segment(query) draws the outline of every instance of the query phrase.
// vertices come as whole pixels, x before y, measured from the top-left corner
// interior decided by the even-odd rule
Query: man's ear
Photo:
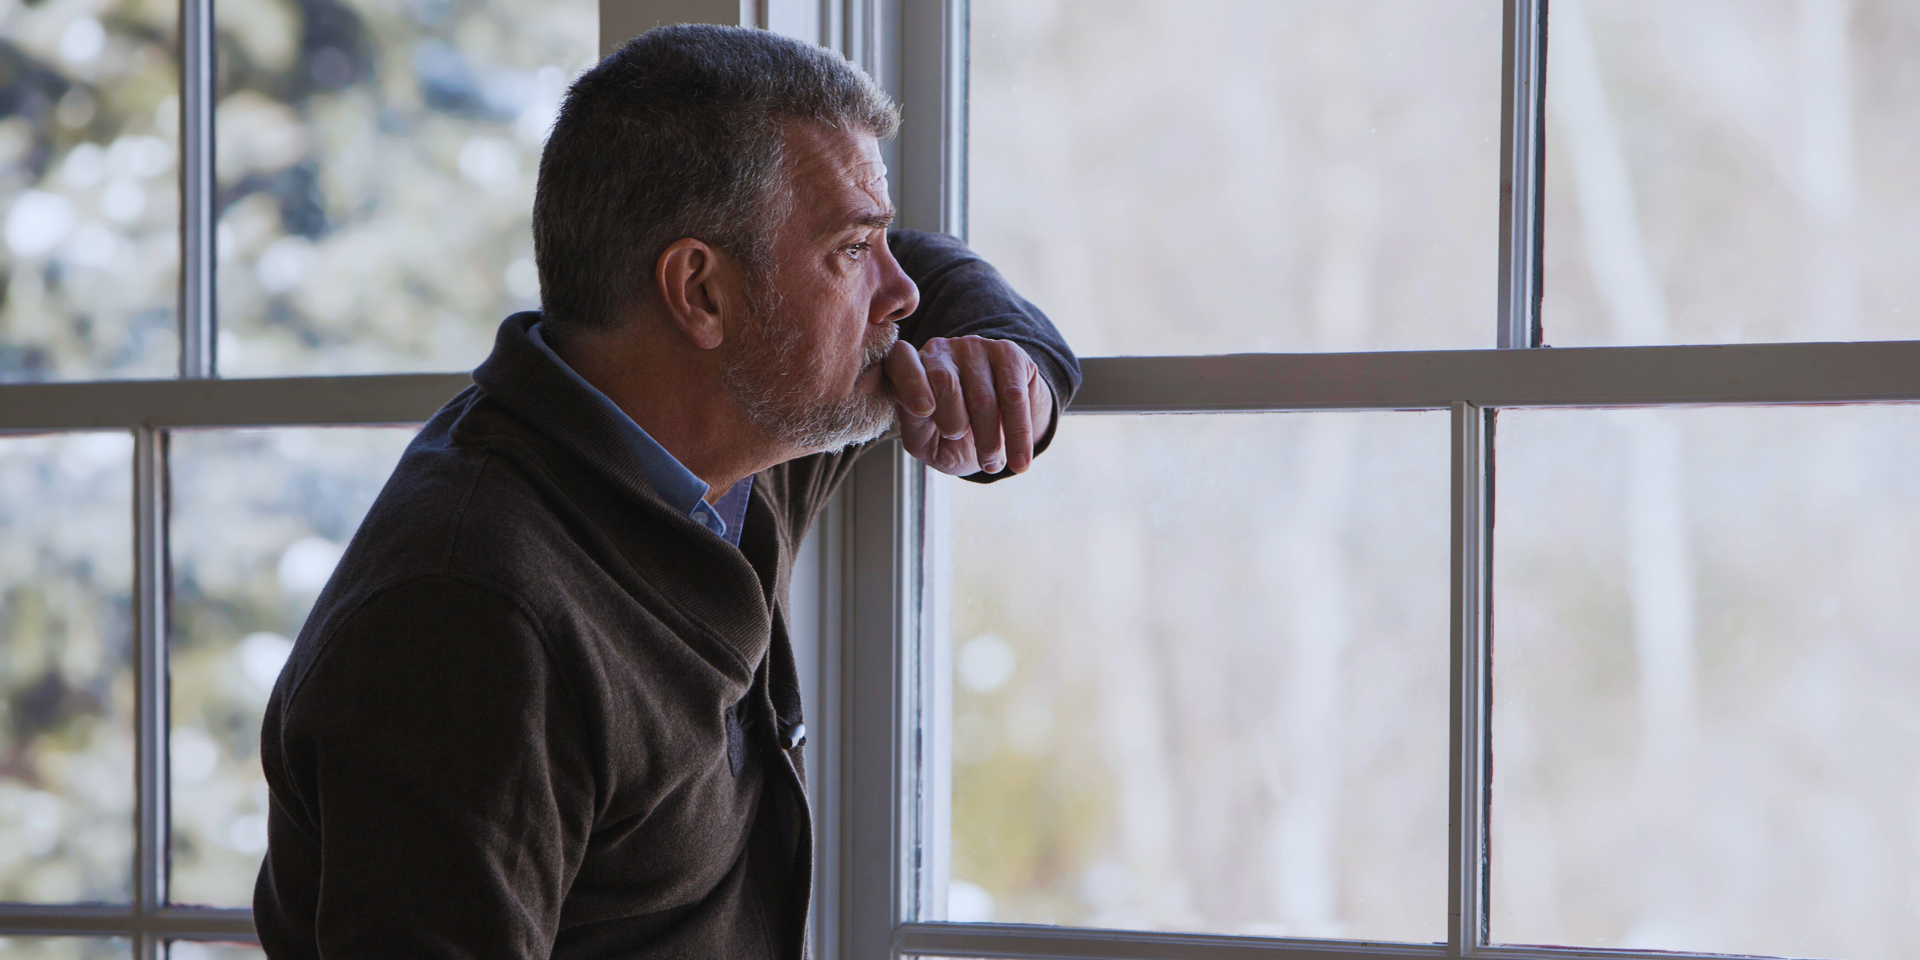
[[[656,283],[665,306],[668,319],[699,349],[710,350],[721,346],[726,336],[725,318],[738,313],[744,305],[744,287],[742,273],[733,260],[722,252],[697,239],[684,237],[672,243],[663,251],[656,264]]]

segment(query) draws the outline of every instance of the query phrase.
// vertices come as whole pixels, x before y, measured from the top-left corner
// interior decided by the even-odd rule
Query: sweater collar
[[[617,408],[598,402],[588,386],[562,367],[552,363],[528,333],[542,318],[536,311],[511,314],[499,327],[493,352],[473,373],[474,381],[488,397],[590,466],[594,471],[648,500],[673,509],[653,486],[631,449],[617,417]]]
[[[475,382],[487,396],[641,501],[659,504],[736,547],[753,483],[751,476],[740,481],[717,506],[703,501],[709,487],[648,435],[613,402],[567,366],[542,340],[535,329],[543,319],[537,311],[511,314],[499,327],[493,352],[472,374]]]
[[[500,327],[493,352],[474,372],[473,379],[486,398],[633,500],[649,514],[666,518],[667,527],[680,533],[673,543],[644,544],[631,538],[633,527],[621,518],[602,518],[600,525],[651,576],[689,576],[700,582],[700,589],[677,594],[676,602],[692,619],[711,628],[733,646],[749,673],[764,655],[771,618],[770,577],[778,575],[780,549],[766,540],[777,540],[770,529],[757,536],[753,527],[773,523],[764,503],[754,503],[743,526],[748,541],[736,550],[681,508],[669,503],[654,486],[615,417],[632,421],[611,404],[596,401],[596,391],[552,361],[533,342],[528,331],[542,319],[539,313],[525,312],[509,316]],[[738,602],[742,596],[763,595],[767,605]],[[764,499],[756,489],[752,501]]]
[[[528,339],[543,355],[606,410],[617,426],[653,488],[665,501],[737,547],[740,539],[739,526],[743,519],[752,483],[752,476],[740,480],[714,505],[704,500],[711,487],[691,472],[669,451],[653,438],[610,398],[578,374],[543,340],[541,324],[537,323],[527,329]]]

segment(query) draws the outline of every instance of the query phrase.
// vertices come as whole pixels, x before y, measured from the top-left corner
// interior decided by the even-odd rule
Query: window
[[[93,379],[165,376],[177,361],[176,316],[179,275],[179,86],[177,13],[172,5],[127,2],[98,5],[88,11],[43,5],[12,5],[4,15],[9,109],[0,124],[0,201],[7,205],[4,224],[8,292],[0,313],[6,336],[0,350],[0,379]]]
[[[847,957],[1544,956],[1661,951],[1859,958],[1898,957],[1919,931],[1907,902],[1915,782],[1906,706],[1920,680],[1909,653],[1913,448],[1914,283],[1899,257],[1920,197],[1896,161],[1920,144],[1910,91],[1913,15],[1891,4],[1563,1],[1533,2],[901,3],[899,85],[918,124],[902,131],[906,222],[962,232],[1054,316],[1086,358],[1086,383],[1053,451],[1022,480],[978,489],[879,458],[862,466],[842,519],[845,662],[831,668],[829,797],[828,912],[816,941]]]
[[[1447,415],[1431,411],[1084,418],[1060,433],[1043,472],[993,486],[951,485],[951,578],[945,711],[950,824],[945,858],[935,859],[933,909],[953,921],[1003,921],[1181,932],[1340,935],[1364,939],[1434,940],[1444,938],[1447,793]]]
[[[1823,957],[1891,957],[1920,924],[1895,892],[1916,856],[1907,818],[1917,758],[1904,730],[1919,674],[1912,655],[1913,593],[1888,586],[1914,574],[1912,525],[1920,515],[1911,449],[1920,407],[1891,405],[1510,411],[1502,415],[1493,576],[1495,635],[1490,899],[1493,931],[1504,941]]]
[[[1051,315],[1087,355],[1470,348],[1487,344],[1486,316],[1493,312],[1498,219],[1484,199],[1499,192],[1499,0],[1322,4],[1224,0],[1195,3],[1120,2],[1100,4],[974,0],[969,5],[967,223],[970,241]]]

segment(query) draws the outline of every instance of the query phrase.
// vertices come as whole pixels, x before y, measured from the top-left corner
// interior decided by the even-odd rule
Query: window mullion
[[[853,960],[887,960],[891,955],[891,938],[913,886],[909,844],[912,793],[904,788],[912,776],[903,758],[911,756],[912,683],[915,677],[911,647],[918,613],[914,552],[919,549],[914,484],[918,466],[896,442],[886,443],[862,457],[839,496],[845,512],[844,625],[840,712],[828,725],[838,757],[837,815],[836,888],[828,897],[837,901],[832,933],[840,956]]]
[[[1449,868],[1449,953],[1464,957],[1483,950],[1488,938],[1491,718],[1491,577],[1494,408],[1455,402],[1453,412],[1453,620]],[[1501,192],[1497,348],[1539,348],[1544,342],[1540,311],[1543,286],[1545,111],[1548,0],[1507,0],[1503,23]]]
[[[917,105],[913,123],[904,125],[900,135],[901,219],[904,226],[965,237],[966,4],[961,0],[900,0],[898,17],[901,52],[890,60],[899,64],[900,101]]]
[[[216,251],[215,234],[214,107],[215,93],[215,39],[213,0],[181,0],[179,23],[181,41],[180,52],[181,223],[180,234],[181,279],[179,309],[179,374],[184,379],[209,379],[217,376],[214,275]]]
[[[166,431],[145,424],[135,429],[134,543],[135,807],[133,902],[136,922],[155,915],[165,906],[168,820],[166,783],[168,712],[167,655],[167,496]],[[141,922],[135,936],[135,960],[156,960],[162,947],[148,925]]]
[[[1487,861],[1489,652],[1487,626],[1490,468],[1488,410],[1464,401],[1452,404],[1452,565],[1449,836],[1449,955],[1459,957],[1475,955],[1486,942],[1486,865]]]
[[[1523,348],[1541,345],[1539,309],[1541,292],[1542,192],[1544,153],[1544,125],[1547,0],[1507,0],[1504,25],[1502,79],[1502,130],[1498,323],[1496,345],[1501,348]]]

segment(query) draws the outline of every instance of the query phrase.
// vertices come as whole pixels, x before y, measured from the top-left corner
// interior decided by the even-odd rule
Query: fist
[[[1032,464],[1034,443],[1051,424],[1053,400],[1050,388],[1025,350],[1013,341],[968,336],[956,338],[934,338],[918,349],[904,341],[896,341],[883,366],[899,413],[900,433],[909,453],[943,473],[960,476],[976,473],[1023,472]]]

